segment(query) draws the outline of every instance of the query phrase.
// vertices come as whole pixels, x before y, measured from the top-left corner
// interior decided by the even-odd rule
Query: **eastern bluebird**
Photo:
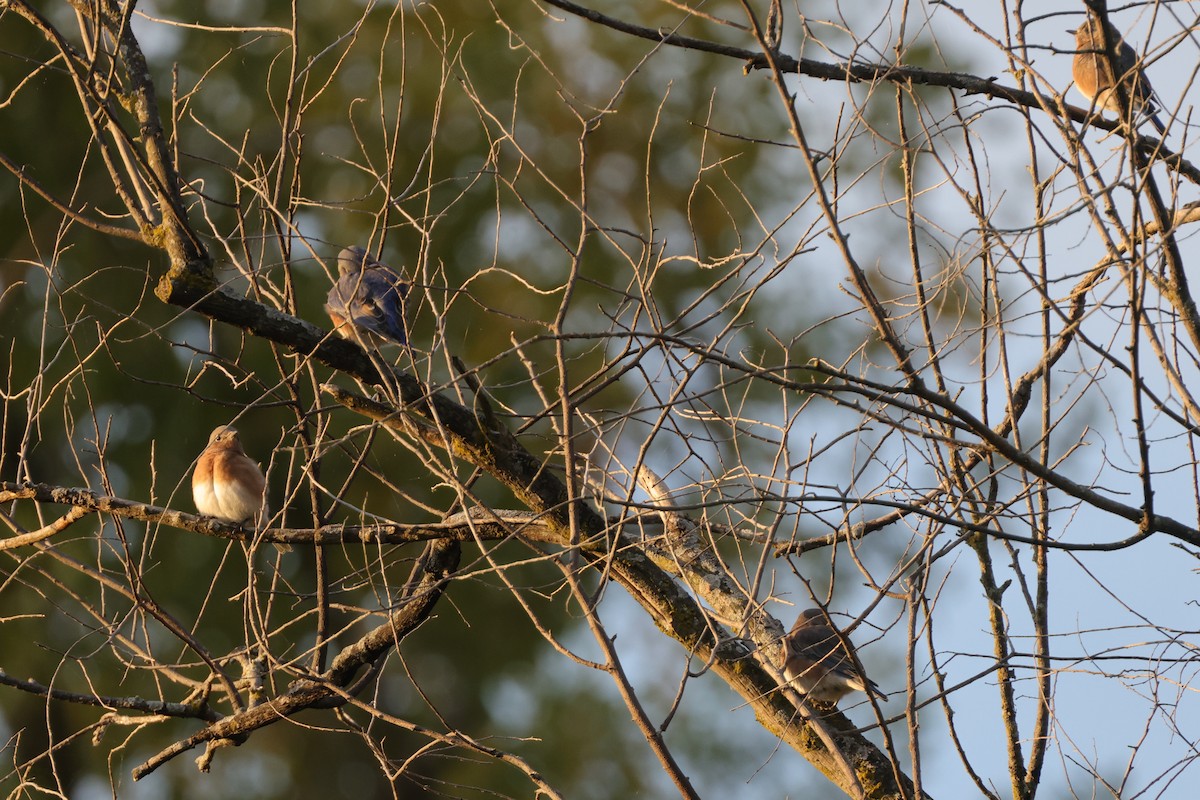
[[[219,426],[211,432],[207,446],[198,458],[193,474],[192,485],[194,503],[200,514],[214,517],[224,522],[242,524],[252,520],[256,525],[270,515],[265,496],[265,478],[258,464],[245,454],[236,429],[230,426]],[[282,551],[291,550],[288,545],[276,545]]]
[[[1102,20],[1089,12],[1086,23],[1075,30],[1076,46],[1072,69],[1074,84],[1080,93],[1099,107],[1120,114],[1121,107],[1114,77],[1114,65],[1133,114],[1146,114],[1160,134],[1165,134],[1165,127],[1157,115],[1152,88],[1141,67],[1139,57],[1130,45],[1125,42],[1112,24]],[[1110,59],[1107,47],[1111,47],[1116,58]]]
[[[831,627],[822,609],[812,608],[801,612],[791,631],[783,638],[784,674],[789,684],[813,701],[834,704],[851,691],[865,691],[883,700],[887,697],[872,680],[859,674],[847,651],[839,634]]]
[[[373,257],[362,247],[355,246],[343,249],[338,257],[339,277],[329,292],[325,309],[331,319],[338,334],[348,339],[355,340],[357,331],[364,331],[402,345],[407,344],[403,304],[409,285],[400,275]]]

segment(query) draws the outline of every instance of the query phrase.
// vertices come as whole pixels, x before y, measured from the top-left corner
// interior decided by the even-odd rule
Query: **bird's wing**
[[[374,268],[364,271],[356,287],[352,320],[375,333],[403,344],[406,340],[403,312],[403,302],[408,286],[396,273],[386,268]]]
[[[382,265],[366,269],[348,272],[340,276],[327,295],[326,310],[337,325],[346,321],[358,328],[402,344],[407,343],[403,312],[403,301],[409,286],[396,272]]]
[[[237,521],[245,521],[253,518],[261,511],[266,512],[264,503],[265,477],[256,463],[247,456],[230,452],[224,452],[216,459],[212,489],[213,493],[226,518]]]

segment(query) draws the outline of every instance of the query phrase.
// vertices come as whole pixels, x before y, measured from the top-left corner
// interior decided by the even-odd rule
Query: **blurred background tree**
[[[4,397],[0,500],[10,539],[0,553],[1,785],[8,795],[179,797],[787,796],[822,791],[874,797],[1056,792],[1071,796],[1175,785],[1195,760],[1180,710],[1189,702],[1195,622],[1184,616],[1200,508],[1195,459],[1195,314],[1171,207],[1197,173],[1122,126],[1061,105],[1079,2],[1028,12],[861,3],[843,17],[838,4],[562,2],[357,4],[17,2],[0,11],[0,209]],[[781,620],[828,602],[893,700],[840,715],[803,723],[793,694],[774,691]],[[410,350],[337,342],[322,309],[342,246],[363,245],[407,276]],[[213,426],[232,423],[267,474],[272,519],[260,534],[192,518],[188,475]],[[1163,66],[1150,70],[1175,117],[1188,85],[1165,67],[1188,56],[1187,20],[1153,17],[1149,2],[1112,19]],[[336,668],[372,633],[393,639],[345,676]],[[1128,732],[1096,743],[1092,713],[1109,707]],[[1156,571],[1152,591],[1130,580],[1141,564]],[[1161,748],[1127,756],[1140,730]]]

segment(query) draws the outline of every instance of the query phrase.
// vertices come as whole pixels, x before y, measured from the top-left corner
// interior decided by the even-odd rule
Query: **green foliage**
[[[190,215],[225,287],[327,328],[322,305],[340,247],[366,243],[414,281],[409,305],[418,374],[438,391],[452,382],[445,352],[482,366],[480,380],[508,418],[533,450],[555,448],[551,409],[561,386],[587,394],[583,411],[618,413],[657,426],[655,386],[682,366],[629,334],[678,337],[721,351],[800,365],[826,334],[797,339],[816,315],[793,297],[806,269],[803,233],[772,253],[756,244],[792,214],[808,178],[756,140],[786,137],[769,81],[731,61],[659,46],[525,3],[483,9],[478,3],[304,5],[293,22],[286,4],[160,2],[130,20],[147,54]],[[428,522],[460,508],[449,478],[471,475],[460,463],[433,475],[427,455],[326,404],[317,386],[346,380],[279,347],[158,301],[151,290],[168,265],[160,251],[88,230],[11,179],[0,180],[3,364],[6,396],[0,478],[74,486],[190,512],[189,470],[213,426],[236,421],[249,454],[263,463],[278,527],[366,521]],[[57,686],[184,701],[180,687],[126,664],[132,643],[194,681],[209,674],[201,659],[147,611],[152,605],[223,659],[276,625],[273,657],[300,666],[313,642],[314,553],[306,547],[281,559],[213,538],[127,521],[71,529],[53,551],[78,562],[58,584],[37,569],[50,553],[3,555],[4,667],[11,675],[57,676]],[[564,669],[477,547],[471,546],[470,580],[455,581],[438,616],[402,643],[374,697],[389,713],[436,729],[493,730],[502,750],[510,737],[537,737],[538,744],[513,746],[555,765],[548,779],[572,797],[626,796],[650,790],[646,750],[606,682],[586,686],[547,679]],[[352,734],[324,735],[332,720],[311,712],[253,737],[253,750],[218,755],[215,774],[198,778],[183,758],[149,779],[153,796],[470,796],[528,794],[528,779],[471,754],[430,752],[388,785],[376,758],[394,768],[427,741],[414,733],[390,737],[383,755]],[[0,112],[0,152],[83,217],[132,230],[63,63],[32,27],[10,15],[0,21],[0,86],[10,102]],[[335,647],[380,622],[419,551],[416,546],[327,548]],[[178,720],[135,735],[115,724],[103,734],[117,752],[77,740],[35,773],[70,796],[97,775],[125,784],[132,766],[196,727]],[[43,733],[83,730],[99,715],[89,708],[70,708],[24,696],[5,702],[2,724],[23,737],[12,764],[48,747]],[[507,572],[545,628],[564,636],[579,629],[578,608],[562,596],[557,569],[535,564]],[[756,447],[715,415],[673,422],[736,463]],[[98,57],[95,80],[111,81],[113,121],[138,143],[122,62]],[[517,731],[488,699],[517,684],[537,702]],[[774,387],[745,383],[736,412],[751,418],[774,399]],[[471,501],[508,508],[513,499],[492,481],[473,483]],[[510,543],[488,551],[496,562],[547,556]],[[44,526],[46,509],[26,504],[14,516],[27,529]],[[673,26],[680,15],[665,5],[647,12],[641,24]],[[739,33],[689,22],[687,30],[749,45]],[[563,375],[553,322],[564,305]],[[709,366],[696,383],[721,385],[721,368]],[[94,595],[97,571],[120,587]],[[54,19],[78,35],[66,5]],[[356,726],[373,725],[365,711],[347,710]],[[103,130],[104,116],[90,99],[86,110]],[[0,785],[13,789],[17,773],[0,770]],[[791,266],[766,280],[779,260]]]

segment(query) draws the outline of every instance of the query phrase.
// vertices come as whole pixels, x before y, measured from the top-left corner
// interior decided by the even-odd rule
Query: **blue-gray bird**
[[[348,339],[359,341],[356,331],[365,332],[402,345],[407,343],[404,315],[404,299],[410,286],[401,276],[368,253],[363,247],[354,246],[343,249],[338,257],[339,277],[329,292],[325,309],[331,319],[338,334]]]
[[[865,691],[883,700],[887,697],[874,682],[859,673],[843,644],[843,639],[828,623],[824,612],[817,607],[802,611],[790,632],[783,637],[784,674],[789,684],[812,700],[833,704],[852,691]]]
[[[1141,67],[1140,59],[1132,47],[1122,39],[1115,27],[1088,12],[1087,23],[1075,30],[1076,48],[1072,68],[1074,84],[1079,92],[1089,100],[1094,100],[1097,107],[1120,114],[1121,106],[1115,86],[1119,83],[1134,114],[1147,116],[1160,134],[1165,134],[1165,127],[1156,113],[1157,107],[1154,101],[1152,88]],[[1112,60],[1106,47],[1106,29],[1108,42],[1115,56]],[[1117,78],[1113,78],[1115,65]]]

